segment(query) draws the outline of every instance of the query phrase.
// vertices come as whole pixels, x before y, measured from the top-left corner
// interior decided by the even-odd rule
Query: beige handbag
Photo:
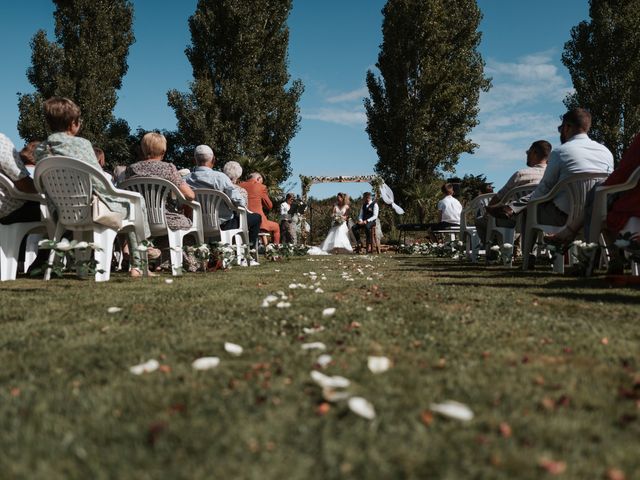
[[[97,195],[93,195],[92,204],[92,216],[93,222],[97,223],[111,229],[118,230],[122,228],[123,220],[123,215],[120,213],[111,211],[105,203]]]

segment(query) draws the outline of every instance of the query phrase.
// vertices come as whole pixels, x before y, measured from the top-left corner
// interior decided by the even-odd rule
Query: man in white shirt
[[[428,235],[433,240],[434,240],[432,232],[452,228],[458,227],[460,223],[460,217],[462,210],[462,204],[453,196],[454,188],[451,183],[446,183],[441,188],[444,197],[438,202],[437,207],[439,214],[439,221],[435,223],[430,223],[426,224]]]
[[[591,126],[591,114],[583,108],[574,108],[563,115],[562,123],[558,128],[562,145],[552,151],[544,174],[536,190],[530,195],[512,203],[504,209],[501,216],[508,218],[525,209],[528,201],[536,199],[545,195],[558,183],[569,176],[580,173],[610,173],[613,169],[613,155],[605,146],[590,139],[587,134]],[[565,225],[570,207],[569,193],[562,191],[553,200],[542,205],[539,211],[539,218],[541,223],[549,225]],[[572,230],[577,226],[570,226]]]
[[[372,200],[372,196],[370,192],[365,192],[363,195],[363,205],[359,214],[358,221],[352,226],[352,231],[357,243],[356,251],[360,251],[362,247],[360,236],[360,230],[364,227],[367,243],[367,244],[371,244],[371,229],[375,227],[379,212],[379,206]]]

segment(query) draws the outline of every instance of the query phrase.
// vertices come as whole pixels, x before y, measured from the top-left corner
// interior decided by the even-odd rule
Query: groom
[[[367,241],[369,245],[371,242],[371,228],[375,228],[375,223],[378,217],[379,209],[378,205],[372,200],[372,196],[370,192],[366,192],[363,196],[363,205],[360,211],[357,223],[352,226],[352,231],[357,243],[357,252],[362,248],[360,237],[360,230],[364,227]]]

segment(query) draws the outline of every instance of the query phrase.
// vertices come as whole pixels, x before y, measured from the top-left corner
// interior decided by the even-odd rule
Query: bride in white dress
[[[349,235],[348,219],[349,205],[349,198],[347,194],[343,193],[338,193],[337,198],[337,202],[334,206],[332,212],[332,226],[329,232],[318,249],[325,253],[350,253],[353,251]]]

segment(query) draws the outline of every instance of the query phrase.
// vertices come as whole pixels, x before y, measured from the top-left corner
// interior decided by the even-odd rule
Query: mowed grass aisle
[[[205,275],[189,274],[167,285],[162,277],[135,282],[120,276],[105,284],[73,280],[21,280],[0,285],[0,359],[1,393],[0,473],[1,478],[244,479],[546,478],[601,479],[624,472],[627,479],[640,478],[640,290],[608,288],[604,280],[585,280],[493,267],[488,269],[422,257],[383,255],[376,257],[310,257]],[[320,388],[308,376],[321,352],[334,359],[322,372],[351,379],[350,393],[367,398],[375,406],[376,418],[370,421],[351,412],[344,402],[325,405]],[[476,417],[467,423],[430,413],[431,402],[460,401],[471,407]],[[366,368],[368,355],[387,355],[394,364],[387,372],[375,375]],[[210,371],[194,371],[190,364],[200,356],[220,356],[220,366]],[[280,290],[287,294],[290,308],[261,307],[264,297]],[[154,358],[162,364],[160,370],[140,376],[131,374],[128,367]],[[224,351],[223,342],[234,342],[244,347],[244,354],[235,358]],[[305,342],[324,342],[326,352],[300,348]],[[320,282],[311,289],[289,288],[290,283],[310,285]],[[337,307],[334,316],[321,316],[326,307]],[[321,327],[325,330],[305,335],[303,328]],[[111,306],[122,307],[121,313],[107,313]]]

